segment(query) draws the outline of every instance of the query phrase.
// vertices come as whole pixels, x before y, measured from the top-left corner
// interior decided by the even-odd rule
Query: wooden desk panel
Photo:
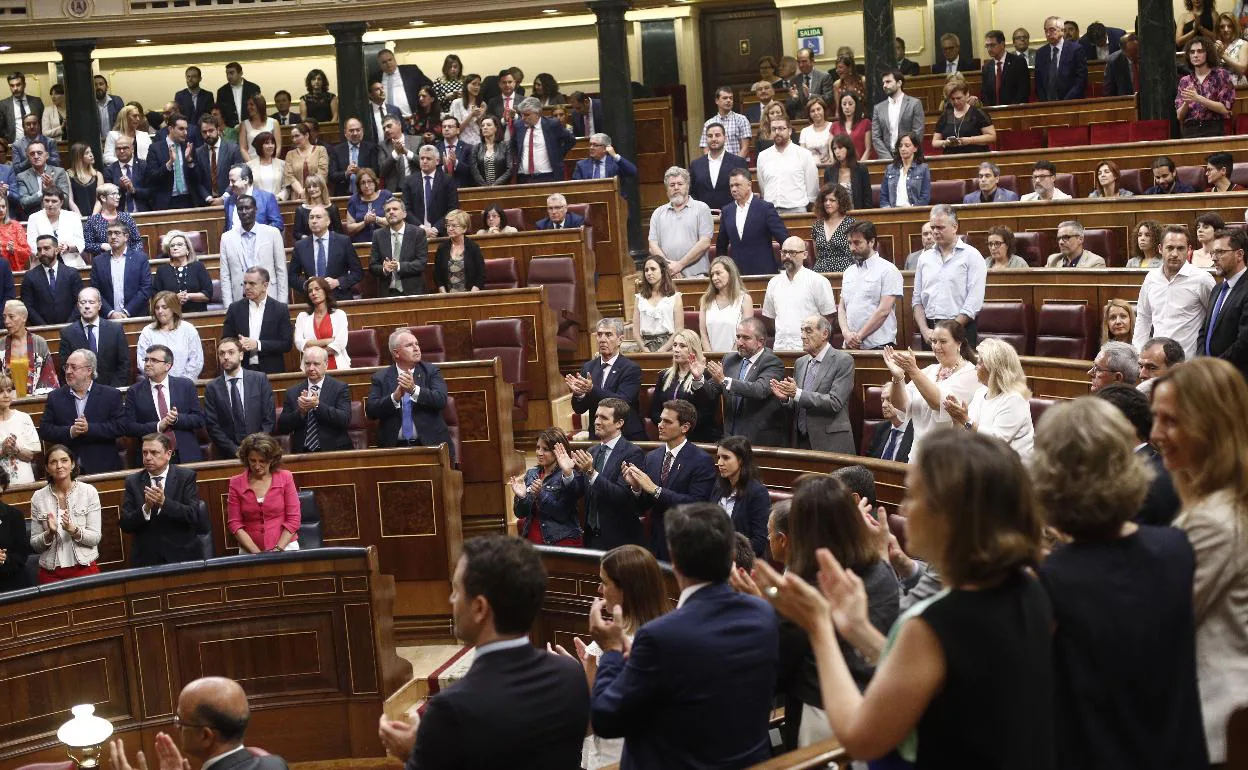
[[[943,97],[943,89],[948,80],[944,73],[913,76],[905,79],[904,87],[905,93],[920,99],[924,103],[925,113],[937,112]],[[1101,83],[1104,79],[1105,61],[1093,61],[1088,63],[1088,72],[1089,92],[1093,83]],[[972,94],[979,95],[981,88],[981,70],[962,73]],[[923,65],[924,72],[930,70],[930,62]],[[1072,102],[1061,102],[1066,105]],[[1031,74],[1034,80],[1034,70]]]

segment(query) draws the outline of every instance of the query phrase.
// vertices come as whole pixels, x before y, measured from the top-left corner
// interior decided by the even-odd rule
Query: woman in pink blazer
[[[298,549],[297,536],[301,521],[301,513],[295,481],[289,471],[279,469],[282,453],[279,443],[266,433],[256,433],[246,437],[239,447],[238,457],[248,469],[230,479],[227,500],[227,526],[245,553],[257,553]]]

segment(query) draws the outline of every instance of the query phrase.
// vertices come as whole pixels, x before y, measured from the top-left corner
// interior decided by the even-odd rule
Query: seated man
[[[40,210],[47,193],[54,190],[60,190],[62,202],[71,200],[71,191],[68,175],[64,169],[50,163],[47,147],[54,146],[43,142],[32,142],[26,149],[24,156],[28,163],[25,169],[17,173],[17,184],[21,211],[13,213],[29,216]]]
[[[293,331],[288,305],[269,298],[269,272],[261,267],[252,267],[245,272],[243,282],[243,298],[227,307],[221,336],[237,338],[244,353],[243,367],[268,373],[284,372],[284,354],[293,348]]]
[[[374,231],[370,249],[369,270],[377,280],[379,297],[425,294],[425,274],[428,258],[428,241],[423,229],[407,223],[405,207],[401,199],[392,196],[384,203],[383,210],[387,226]]]
[[[211,527],[206,515],[201,516],[195,471],[182,468],[172,462],[173,452],[171,440],[161,432],[143,435],[141,452],[144,471],[132,474],[126,481],[120,524],[122,531],[133,535],[130,564],[132,568],[197,560],[203,558],[198,536],[211,533]]]
[[[886,394],[880,403],[885,422],[877,426],[874,433],[871,446],[867,454],[870,457],[904,463],[908,462],[913,439],[913,425],[906,415],[894,408]]]
[[[225,337],[217,342],[217,354],[220,374],[205,386],[204,404],[207,429],[220,459],[235,457],[244,438],[250,434],[260,432],[272,434],[276,424],[274,395],[267,376],[263,373],[246,369],[242,367],[243,351],[239,341],[231,337]]]
[[[351,411],[349,389],[345,383],[326,375],[328,353],[324,347],[308,346],[304,351],[302,368],[306,378],[287,389],[282,412],[277,421],[277,434],[291,436],[291,450],[296,453],[345,450],[352,449],[352,443],[347,431],[350,423]]]
[[[40,131],[41,126],[39,117],[32,114],[26,116],[22,122],[23,134],[16,139],[10,147],[14,171],[17,175],[31,167],[27,152],[30,145],[36,143],[42,144],[48,151],[48,164],[57,167],[64,167],[58,150],[56,141],[44,136]]]
[[[170,439],[174,461],[180,463],[197,462],[203,458],[196,432],[205,426],[205,421],[194,381],[183,377],[169,376],[174,363],[173,350],[163,345],[154,345],[141,352],[144,376],[127,390],[124,409],[124,419],[127,435],[138,438],[151,433],[161,433]]]
[[[759,123],[762,116],[766,114],[766,109],[774,103],[780,104],[775,99],[775,88],[769,80],[761,80],[751,85],[751,90],[759,101],[746,108],[745,114],[750,123],[755,124]],[[789,114],[787,107],[785,114]]]
[[[315,276],[324,277],[333,290],[334,297],[340,300],[353,298],[354,294],[353,288],[364,276],[351,239],[344,234],[330,231],[330,218],[325,206],[315,205],[309,210],[308,221],[311,237],[299,239],[295,244],[288,270],[289,282],[299,295],[303,295],[307,279]]]
[[[795,377],[771,381],[772,394],[795,413],[795,446],[800,449],[856,454],[849,418],[848,401],[854,386],[854,360],[848,353],[833,348],[829,342],[832,325],[823,315],[812,315],[803,320],[800,328],[804,353],[795,363]]]
[[[441,371],[435,364],[422,361],[419,341],[407,328],[400,328],[390,335],[388,345],[394,364],[372,375],[369,393],[365,402],[365,413],[368,418],[379,421],[377,440],[380,447],[411,446],[437,446],[451,441],[443,414],[447,401],[447,387]],[[456,461],[453,443],[451,446],[452,461]]]
[[[1027,202],[1070,199],[1070,195],[1056,187],[1057,171],[1056,167],[1051,161],[1041,160],[1034,163],[1032,175],[1033,192],[1022,195],[1020,201]]]
[[[999,186],[1000,176],[1000,168],[994,163],[985,160],[979,165],[977,177],[978,191],[964,196],[964,204],[988,203],[1018,201],[1019,197],[1017,193]]]
[[[1104,258],[1083,248],[1084,238],[1084,228],[1077,220],[1067,220],[1058,224],[1057,237],[1059,251],[1048,257],[1046,267],[1053,268],[1079,268],[1090,269],[1107,267]]]
[[[48,394],[45,408],[38,427],[40,438],[48,444],[62,444],[70,448],[79,463],[81,474],[93,474],[121,470],[123,466],[115,440],[126,435],[121,393],[118,389],[95,381],[97,371],[96,355],[89,350],[81,349],[67,357],[64,368],[66,384]]]
[[[62,327],[60,331],[59,357],[65,361],[74,350],[87,348],[97,355],[98,381],[119,388],[130,385],[130,354],[123,327],[119,323],[99,317],[102,303],[100,292],[92,286],[79,290],[77,300],[78,318]]]
[[[111,252],[98,254],[93,262],[91,283],[100,291],[103,313],[111,320],[149,315],[149,301],[152,294],[152,276],[148,257],[137,244],[130,244],[128,229],[119,219],[107,227],[107,239]]]
[[[566,197],[559,193],[553,193],[547,197],[547,207],[548,217],[540,220],[536,223],[536,229],[540,230],[553,229],[570,229],[582,227],[586,222],[581,215],[568,211]]]
[[[38,326],[68,323],[77,314],[76,298],[82,289],[82,281],[78,270],[67,265],[61,255],[55,235],[46,234],[38,237],[34,253],[37,261],[23,274],[21,297],[29,312],[30,324]],[[62,360],[68,355],[62,350]]]
[[[923,252],[933,247],[935,243],[935,240],[929,223],[925,223],[921,229],[921,248],[907,255],[904,265],[904,270],[909,271],[914,271],[917,267],[918,261]]]
[[[667,260],[670,272],[676,277],[698,277],[706,274],[709,268],[708,252],[715,226],[707,203],[689,197],[690,174],[678,166],[673,166],[664,173],[664,183],[667,189],[668,203],[655,208],[651,215],[648,233],[649,255],[662,256]]]
[[[1151,168],[1154,181],[1154,185],[1144,190],[1142,194],[1147,195],[1192,193],[1197,192],[1192,186],[1179,180],[1177,174],[1175,162],[1167,156],[1160,156],[1153,161]]]
[[[1106,386],[1116,383],[1134,386],[1138,383],[1140,370],[1138,355],[1135,348],[1130,344],[1112,341],[1103,344],[1093,361],[1093,365],[1089,372],[1091,393],[1096,393]]]
[[[781,252],[783,271],[772,277],[768,283],[761,311],[762,317],[774,320],[774,349],[778,351],[793,351],[802,349],[800,329],[804,319],[812,315],[831,316],[836,313],[837,307],[834,290],[826,277],[804,267],[805,243],[800,237],[792,236],[784,241]]]

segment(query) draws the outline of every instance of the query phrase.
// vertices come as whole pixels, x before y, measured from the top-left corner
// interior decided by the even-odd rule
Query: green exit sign
[[[799,28],[796,35],[800,38],[805,37],[814,37],[823,35],[822,27],[817,26],[815,27]]]

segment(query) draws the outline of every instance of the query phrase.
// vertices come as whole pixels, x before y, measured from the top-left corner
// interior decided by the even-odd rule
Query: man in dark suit
[[[670,545],[671,563],[682,598],[676,610],[643,625],[629,645],[619,620],[605,621],[603,599],[596,600],[590,613],[590,631],[602,651],[592,691],[591,720],[596,736],[625,738],[621,770],[666,767],[743,767],[767,760],[772,753],[767,728],[780,657],[779,618],[764,600],[737,592],[728,585],[735,539],[732,522],[717,504],[700,502],[670,510],[662,538]]]
[[[595,412],[593,424],[599,443],[587,450],[576,450],[572,454],[575,467],[580,473],[576,478],[579,493],[585,500],[586,521],[584,546],[606,551],[624,544],[644,545],[644,535],[629,485],[622,480],[622,469],[625,464],[636,466],[644,463],[644,452],[621,435],[631,409],[625,401],[615,398],[605,398],[600,401]]]
[[[594,132],[601,131],[604,126],[603,107],[600,99],[595,99],[580,91],[575,91],[570,96],[570,103],[573,111],[571,118],[575,138],[590,136]]]
[[[1120,410],[1134,428],[1139,444],[1135,450],[1135,454],[1145,459],[1154,472],[1145,498],[1134,520],[1136,523],[1157,526],[1169,526],[1179,512],[1181,505],[1171,477],[1157,449],[1149,442],[1153,424],[1153,418],[1148,397],[1136,387],[1119,383],[1104,386],[1095,393],[1096,397],[1104,399]]]
[[[982,67],[980,102],[986,106],[1017,104],[1029,101],[1031,85],[1028,66],[1025,58],[1007,51],[1003,30],[992,30],[985,34],[985,48],[989,55]]]
[[[349,118],[344,125],[344,141],[330,147],[330,163],[329,178],[335,196],[349,196],[355,193],[356,174],[364,167],[378,173],[380,160],[378,147],[376,143],[364,138],[364,127],[362,122],[355,118]]]
[[[370,419],[378,420],[378,444],[382,447],[409,446],[434,446],[451,441],[443,413],[447,400],[447,388],[443,375],[435,364],[422,361],[420,345],[415,335],[406,329],[398,329],[391,334],[388,343],[394,363],[385,369],[374,373],[370,383],[370,391],[365,402],[365,414]]]
[[[387,227],[374,230],[371,245],[369,270],[377,280],[379,297],[425,294],[425,272],[428,256],[427,238],[423,229],[407,223],[404,205],[401,199],[393,197],[385,202],[383,209]],[[397,254],[395,247],[396,238],[398,242]]]
[[[269,272],[261,266],[247,269],[243,279],[244,298],[233,303],[226,310],[221,336],[237,338],[244,352],[244,368],[268,373],[279,373],[285,371],[284,356],[293,346],[293,330],[287,305],[268,298]]]
[[[100,133],[102,140],[112,130],[118,115],[124,106],[123,100],[118,96],[109,94],[109,83],[106,77],[98,74],[93,77],[93,83],[97,114],[99,115]]]
[[[661,446],[649,452],[641,466],[629,465],[624,468],[623,477],[634,493],[637,510],[649,510],[649,549],[659,560],[668,561],[667,540],[665,536],[664,517],[671,508],[687,503],[701,502],[709,499],[717,476],[714,463],[708,454],[687,440],[687,435],[697,424],[697,410],[692,403],[682,400],[664,402],[657,426]]]
[[[733,200],[729,185],[729,178],[732,171],[737,168],[746,169],[748,165],[746,159],[725,151],[726,133],[723,126],[716,122],[706,127],[707,153],[690,162],[689,171],[691,182],[690,193],[692,197],[707,204],[712,210],[721,210],[731,204]]]
[[[771,393],[771,382],[784,378],[785,368],[783,362],[771,351],[766,348],[767,328],[757,316],[742,321],[736,328],[736,351],[726,355],[721,363],[708,359],[707,372],[724,390],[724,411],[725,435],[744,436],[755,446],[787,446],[789,442],[789,417],[782,405]]]
[[[553,193],[547,197],[547,208],[548,216],[536,222],[536,230],[559,229],[573,229],[581,227],[585,224],[584,217],[574,212],[569,212],[566,197],[559,193]]]
[[[1138,38],[1131,32],[1121,38],[1119,49],[1110,55],[1106,62],[1103,93],[1106,96],[1121,96],[1135,94],[1138,90],[1138,66],[1139,44]]]
[[[211,527],[206,515],[201,517],[195,471],[172,464],[173,449],[168,437],[160,433],[143,435],[141,453],[144,470],[127,477],[120,519],[121,530],[133,535],[130,567],[134,568],[202,559],[198,535],[211,533]]]
[[[504,69],[497,78],[499,93],[494,96],[487,96],[484,81],[481,94],[482,98],[486,98],[487,112],[499,119],[506,134],[503,138],[508,140],[514,132],[513,127],[519,113],[519,106],[523,98],[523,93],[517,91],[517,85],[514,75]]]
[[[202,73],[198,66],[190,66],[185,71],[186,88],[176,92],[174,101],[180,113],[188,118],[192,124],[197,124],[200,116],[211,113],[214,103],[213,95],[209,92],[200,88]]]
[[[885,395],[882,399],[882,411],[885,421],[876,427],[868,453],[869,457],[894,461],[904,463],[908,461],[913,439],[913,425],[903,414],[894,408],[889,398]]]
[[[597,323],[596,332],[598,355],[583,365],[579,373],[566,375],[564,380],[572,394],[572,407],[578,413],[596,414],[598,406],[604,398],[617,398],[628,404],[631,409],[626,416],[623,431],[624,436],[633,441],[647,441],[647,436],[640,414],[638,398],[643,374],[638,364],[619,354],[624,328],[619,318],[603,318]],[[591,437],[598,437],[594,428],[590,428]]]
[[[465,142],[459,137],[460,127],[458,119],[448,114],[441,119],[442,137],[435,144],[441,155],[441,162],[445,174],[453,179],[458,189],[475,186],[475,181],[472,176],[471,163],[472,145]]]
[[[134,138],[122,135],[115,140],[115,152],[117,160],[105,167],[103,174],[106,182],[118,186],[121,195],[120,210],[133,214],[150,210],[151,193],[146,184],[147,169],[145,161],[134,157]]]
[[[918,62],[911,60],[906,57],[906,44],[904,39],[897,37],[894,42],[897,65],[897,70],[907,77],[919,76],[921,72],[921,66]]]
[[[100,291],[103,314],[112,320],[150,315],[148,303],[152,294],[152,276],[148,257],[137,244],[129,244],[128,227],[117,219],[107,227],[107,239],[112,254],[102,253],[96,256],[92,263],[91,283]],[[115,282],[117,268],[121,270],[123,281],[119,288]]]
[[[385,138],[384,123],[385,118],[392,116],[402,121],[402,114],[398,108],[386,100],[385,86],[379,82],[369,83],[369,119],[365,121],[367,135],[376,143],[380,145]]]
[[[175,461],[180,463],[197,462],[203,458],[196,431],[206,426],[194,380],[168,375],[174,363],[173,350],[163,345],[152,345],[145,351],[139,351],[144,375],[126,393],[124,412],[127,435],[139,438],[151,433],[163,433],[172,440]]]
[[[742,275],[768,275],[776,273],[778,268],[772,242],[783,243],[788,237],[788,231],[775,207],[752,192],[749,169],[737,168],[730,172],[729,187],[734,203],[721,209],[717,246],[717,254],[728,256],[729,250]],[[745,224],[739,229],[736,219],[745,216]]]
[[[100,292],[92,286],[79,290],[77,304],[79,318],[68,323],[60,329],[59,358],[64,362],[73,351],[80,349],[90,349],[97,357],[97,381],[118,388],[129,385],[131,372],[129,349],[122,326],[116,322],[99,317],[101,306]]]
[[[1035,91],[1038,101],[1053,101],[1085,98],[1088,74],[1086,53],[1079,43],[1065,40],[1063,20],[1059,17],[1051,16],[1044,21],[1045,37],[1049,44],[1038,49],[1035,56]]]
[[[40,98],[26,95],[26,80],[23,72],[13,72],[8,76],[7,81],[12,95],[0,101],[0,137],[11,143],[17,138],[22,121],[26,115],[32,114],[41,119],[44,107]]]
[[[223,138],[221,126],[213,114],[202,115],[199,121],[200,133],[205,143],[195,149],[195,162],[200,174],[200,191],[203,198],[199,205],[222,205],[222,195],[230,189],[229,173],[232,167],[245,163],[239,145]]]
[[[1200,338],[1201,353],[1225,359],[1237,367],[1248,378],[1248,282],[1245,278],[1245,255],[1248,251],[1248,233],[1238,230],[1217,232],[1209,251],[1213,255],[1215,276],[1223,279],[1210,296],[1210,309],[1205,319]]]
[[[831,323],[824,315],[813,315],[801,322],[801,338],[805,354],[796,361],[794,377],[773,381],[771,387],[773,394],[794,412],[794,444],[797,448],[848,454],[856,454],[849,417],[848,401],[854,386],[854,360],[847,352],[833,348],[829,341],[832,329]]]
[[[348,434],[351,412],[349,389],[346,384],[325,374],[327,367],[327,353],[324,347],[310,346],[304,350],[302,370],[308,378],[287,389],[282,411],[277,420],[276,433],[291,435],[291,450],[296,453],[344,450],[353,448]]]
[[[637,168],[633,163],[616,152],[608,135],[597,131],[589,140],[588,158],[578,161],[574,169],[573,180],[619,177],[637,177]],[[623,196],[623,187],[620,192]]]
[[[961,57],[960,40],[956,34],[949,32],[940,36],[940,54],[930,70],[931,74],[949,74],[953,72],[973,72],[982,69],[980,60],[970,57]]]
[[[329,230],[330,219],[325,207],[316,204],[309,212],[308,221],[311,237],[301,239],[295,244],[291,261],[288,268],[290,286],[300,294],[306,294],[304,289],[307,279],[314,276],[325,277],[337,299],[350,299],[353,295],[353,288],[363,277],[362,270],[352,242],[347,236]]]
[[[401,188],[408,210],[408,222],[421,227],[429,238],[446,235],[445,217],[448,212],[459,208],[458,192],[455,183],[442,171],[440,151],[434,145],[422,145],[418,152],[419,172],[410,174],[402,183]]]
[[[45,408],[38,427],[40,438],[49,444],[63,444],[70,448],[78,460],[82,474],[94,474],[121,470],[123,466],[115,440],[126,435],[121,391],[113,387],[96,381],[96,356],[88,350],[79,349],[65,359],[66,384],[48,394]]]
[[[241,120],[247,117],[246,105],[253,96],[261,93],[261,88],[256,84],[244,79],[242,66],[236,62],[229,62],[225,69],[227,82],[217,90],[215,104],[220,110],[222,121],[225,126],[234,127],[238,126]]]
[[[413,110],[418,104],[419,89],[425,86],[432,86],[432,82],[417,65],[412,64],[398,65],[394,52],[388,49],[382,49],[377,55],[380,72],[372,80],[382,83],[386,96],[386,101],[397,106],[405,118],[411,115]]]
[[[555,655],[533,646],[527,634],[538,615],[546,589],[546,572],[534,547],[523,539],[501,535],[487,535],[466,540],[451,580],[455,636],[475,648],[475,660],[464,678],[431,698],[418,725],[381,716],[379,732],[386,750],[406,763],[406,770],[441,768],[513,768],[517,770],[543,770],[578,767],[588,720],[589,697],[581,664],[569,655]]]
[[[291,111],[292,97],[289,91],[282,89],[274,93],[273,99],[274,111],[271,115],[279,126],[295,126],[302,120],[302,116],[298,113]]]
[[[1127,34],[1125,30],[1114,27],[1108,27],[1101,22],[1097,21],[1089,25],[1084,35],[1078,39],[1079,45],[1083,47],[1087,61],[1105,60],[1120,49],[1122,38]]]
[[[200,192],[201,188],[193,147],[187,142],[188,122],[184,117],[174,116],[169,124],[167,139],[153,139],[146,160],[146,185],[150,191],[153,210],[197,207],[204,199]]]
[[[254,433],[272,433],[276,424],[274,395],[267,376],[260,372],[247,370],[242,367],[243,351],[238,341],[230,336],[218,341],[217,352],[220,375],[206,384],[204,402],[207,430],[215,448],[218,460],[236,457],[241,440]]]
[[[519,161],[517,183],[557,182],[565,179],[563,159],[575,144],[575,137],[557,119],[543,117],[540,101],[532,96],[523,100],[519,106],[521,118],[513,123],[511,134],[512,147]]]
[[[83,286],[78,269],[67,266],[61,258],[56,238],[51,235],[40,235],[36,242],[36,257],[39,264],[25,271],[21,286],[21,297],[29,312],[30,325],[35,326],[65,324],[77,315],[77,297]]]

